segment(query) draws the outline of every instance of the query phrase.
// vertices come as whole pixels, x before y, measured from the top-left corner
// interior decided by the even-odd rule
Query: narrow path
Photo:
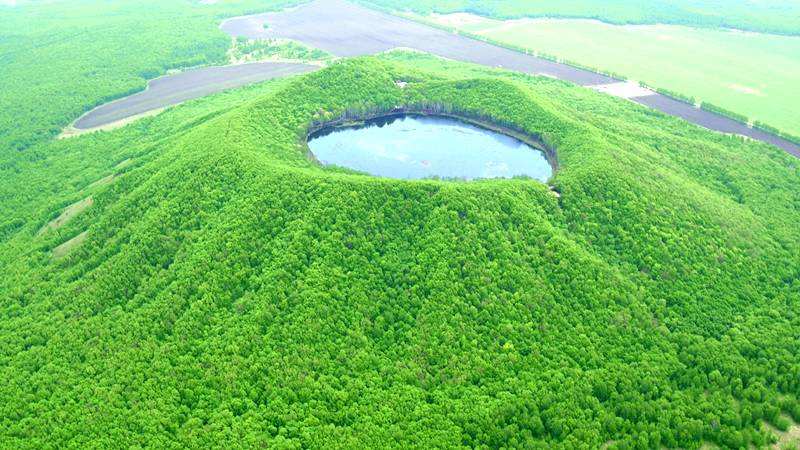
[[[222,23],[221,29],[230,35],[252,38],[289,38],[343,57],[373,54],[399,47],[413,48],[447,58],[494,67],[500,67],[525,73],[546,75],[620,96],[665,113],[682,118],[711,130],[742,135],[777,146],[800,158],[800,146],[777,136],[752,128],[728,118],[692,106],[651,91],[638,93],[615,86],[621,82],[613,78],[546,60],[431,27],[406,19],[373,10],[341,0],[316,0],[290,10],[233,18]]]

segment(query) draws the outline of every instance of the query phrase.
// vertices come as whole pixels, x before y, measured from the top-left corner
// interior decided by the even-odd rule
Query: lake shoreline
[[[497,124],[481,118],[470,117],[466,114],[442,112],[432,109],[407,106],[395,108],[390,110],[350,116],[310,124],[306,132],[303,144],[305,148],[307,157],[312,161],[319,162],[309,147],[308,142],[325,130],[360,127],[365,125],[369,122],[384,118],[401,117],[405,116],[438,117],[446,118],[462,122],[486,130],[498,133],[515,139],[543,153],[552,170],[553,177],[559,168],[557,150],[553,146],[546,144],[542,138],[520,130]]]

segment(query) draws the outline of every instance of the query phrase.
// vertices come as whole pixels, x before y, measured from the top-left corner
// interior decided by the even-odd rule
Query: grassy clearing
[[[88,232],[84,231],[73,238],[67,241],[53,249],[52,255],[56,259],[62,258],[67,255],[75,248],[81,245],[85,241],[88,236]]]
[[[134,161],[132,158],[127,158],[122,161],[115,166],[114,167],[115,170],[121,170],[126,168],[132,165]]]
[[[116,174],[112,174],[102,178],[96,181],[89,185],[89,188],[93,188],[101,186],[103,186],[111,184],[116,177],[117,176]]]
[[[651,85],[676,91],[745,115],[754,120],[760,120],[792,134],[800,134],[800,110],[796,106],[800,100],[797,75],[800,71],[800,37],[794,37],[694,28],[670,25],[636,25],[618,26],[590,20],[529,19],[502,21],[465,14],[452,15],[431,15],[427,19],[513,45],[525,47],[621,74]]]
[[[129,158],[122,161],[113,168],[115,172],[100,179],[92,183],[88,187],[90,189],[111,184],[115,179],[122,175],[122,170],[132,165],[134,161],[130,158]]]
[[[50,230],[54,230],[59,229],[79,214],[93,205],[94,201],[92,197],[90,196],[67,207],[63,211],[58,217],[47,224],[38,233],[42,234]]]
[[[800,449],[800,425],[792,420],[791,416],[782,413],[781,418],[790,424],[788,428],[784,431],[778,428],[774,425],[766,422],[763,424],[765,429],[774,435],[775,442],[770,447],[774,449],[785,450],[790,450]]]

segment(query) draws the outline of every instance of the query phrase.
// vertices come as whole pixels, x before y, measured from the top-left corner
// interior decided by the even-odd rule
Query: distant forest
[[[531,1],[527,0],[359,0],[364,3],[402,11],[408,10],[423,14],[435,12],[440,13],[467,12],[500,19],[509,19],[525,17],[589,18],[615,24],[651,24],[660,23],[715,28],[729,28],[749,31],[791,35],[800,35],[800,2],[792,0],[779,0],[767,2],[758,2],[747,0],[625,0],[609,1],[575,0],[566,1],[556,0]]]

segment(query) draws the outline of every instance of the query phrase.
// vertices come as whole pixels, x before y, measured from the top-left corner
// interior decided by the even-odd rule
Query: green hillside
[[[766,445],[800,418],[800,315],[800,171],[796,160],[772,146],[713,133],[627,102],[557,81],[473,67],[410,53],[393,53],[377,58],[349,60],[312,74],[263,84],[194,101],[119,130],[36,144],[12,168],[0,167],[0,353],[0,445],[6,448],[83,447],[207,448],[454,447],[634,448]],[[303,141],[310,123],[400,106],[440,107],[467,116],[481,116],[539,137],[557,149],[559,168],[552,182],[560,198],[541,183],[525,179],[466,182],[389,180],[324,168],[309,160]]]

